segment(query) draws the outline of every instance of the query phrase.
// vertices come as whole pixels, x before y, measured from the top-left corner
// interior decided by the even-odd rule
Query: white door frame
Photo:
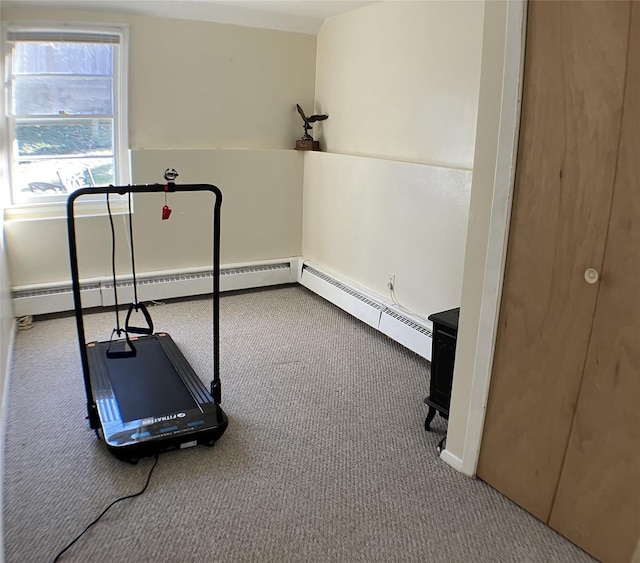
[[[505,41],[502,82],[502,95],[490,219],[481,296],[480,313],[474,349],[467,345],[465,349],[458,347],[457,354],[474,354],[468,405],[456,405],[452,402],[451,418],[456,416],[455,406],[460,414],[468,414],[463,442],[449,445],[441,454],[443,460],[466,475],[475,476],[479,457],[489,389],[502,288],[515,174],[520,118],[526,25],[526,0],[506,0],[506,18]],[[464,407],[468,408],[465,413],[460,413]],[[454,373],[454,396],[456,380]],[[460,321],[464,323],[464,312]]]

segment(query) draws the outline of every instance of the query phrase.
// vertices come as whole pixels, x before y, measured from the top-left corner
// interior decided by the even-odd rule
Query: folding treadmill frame
[[[89,425],[95,430],[101,429],[107,447],[120,459],[135,463],[139,458],[161,452],[191,446],[199,443],[211,446],[224,432],[229,421],[220,406],[221,396],[219,349],[220,214],[222,195],[218,187],[208,184],[188,184],[178,185],[170,182],[165,184],[86,188],[71,193],[67,202],[67,222],[75,315],[86,394]],[[109,342],[86,342],[79,275],[75,218],[75,201],[83,195],[110,194],[120,195],[146,193],[211,191],[215,198],[213,209],[213,379],[208,391],[167,333],[159,333],[134,339],[135,345],[150,349],[152,354],[159,354],[163,363],[169,362],[192,400],[187,409],[183,406],[174,412],[159,412],[135,420],[124,420],[109,375],[108,362],[127,362],[113,365],[125,366],[129,371],[137,369],[136,358],[107,359],[106,352]]]

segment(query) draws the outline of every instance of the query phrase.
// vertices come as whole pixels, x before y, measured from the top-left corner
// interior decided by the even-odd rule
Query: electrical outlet
[[[388,280],[387,285],[389,290],[393,291],[395,286],[395,273],[389,273],[388,276]]]

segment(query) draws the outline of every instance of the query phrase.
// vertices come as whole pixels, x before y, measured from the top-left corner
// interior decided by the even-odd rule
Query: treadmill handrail
[[[222,201],[222,193],[217,186],[210,184],[176,184],[169,182],[165,184],[153,184],[81,188],[71,193],[67,200],[67,224],[74,308],[87,401],[88,416],[91,428],[95,429],[100,426],[89,373],[89,362],[86,348],[87,344],[83,316],[79,274],[75,217],[75,201],[83,195],[110,194],[117,194],[121,195],[141,193],[172,192],[187,192],[208,191],[213,193],[215,197],[213,208],[213,354],[213,379],[211,383],[211,393],[217,404],[221,401],[219,329],[220,253],[220,213]]]

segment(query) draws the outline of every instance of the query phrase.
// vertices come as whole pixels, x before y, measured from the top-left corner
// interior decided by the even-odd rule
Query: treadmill
[[[190,184],[178,185],[169,181],[166,185],[149,185],[82,188],[70,194],[67,203],[67,222],[75,315],[86,395],[89,425],[105,442],[108,449],[120,460],[136,463],[140,458],[200,444],[211,446],[223,435],[229,421],[221,406],[221,387],[219,373],[219,331],[220,213],[222,194],[217,187],[207,184]],[[207,191],[214,193],[213,225],[213,379],[208,390],[204,385],[170,336],[165,331],[114,341],[86,342],[80,287],[75,219],[75,201],[85,195],[108,194],[128,195],[146,193],[198,192]]]

